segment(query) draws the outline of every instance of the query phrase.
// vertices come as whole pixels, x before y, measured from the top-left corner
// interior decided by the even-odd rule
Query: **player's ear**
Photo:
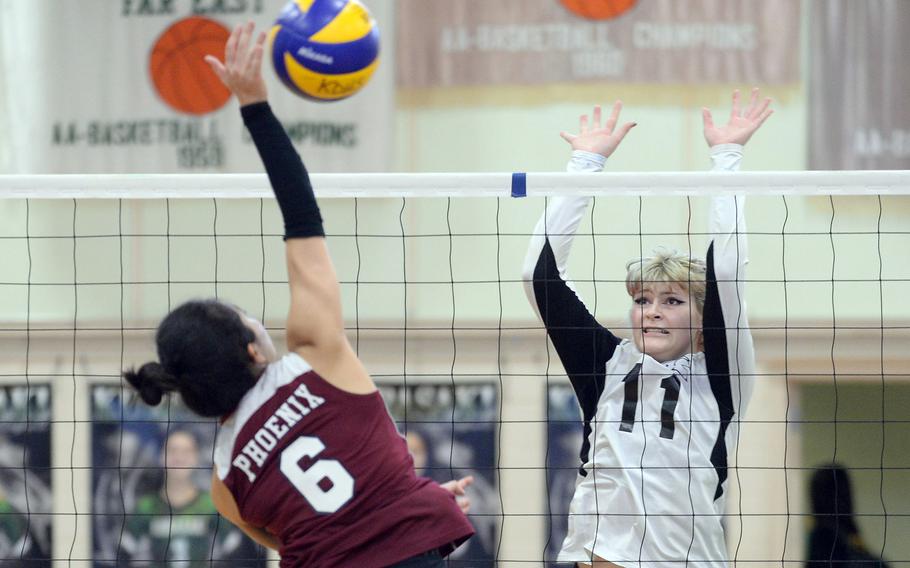
[[[247,351],[250,357],[251,361],[255,364],[259,365],[268,363],[267,359],[259,350],[255,342],[252,342],[247,344]]]

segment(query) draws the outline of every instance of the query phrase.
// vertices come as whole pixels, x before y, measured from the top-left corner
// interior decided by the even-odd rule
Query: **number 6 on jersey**
[[[299,438],[281,452],[280,470],[318,513],[333,513],[337,511],[353,497],[354,479],[338,460],[330,459],[315,460],[306,471],[298,464],[305,456],[313,459],[326,448],[320,438],[304,436]],[[319,484],[324,479],[328,479],[333,485],[325,491]]]

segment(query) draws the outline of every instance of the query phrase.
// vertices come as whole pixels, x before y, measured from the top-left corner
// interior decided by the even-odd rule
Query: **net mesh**
[[[629,298],[624,286],[625,262],[662,245],[704,256],[709,195],[735,191],[749,194],[747,218],[751,260],[746,277],[750,320],[758,362],[756,391],[738,435],[724,520],[730,560],[754,565],[803,563],[813,522],[810,481],[818,469],[836,461],[847,467],[852,481],[853,515],[868,554],[910,563],[910,504],[902,488],[910,484],[908,326],[910,181],[906,172],[821,172],[804,174],[527,175],[526,200],[505,197],[520,190],[509,173],[454,176],[316,176],[331,254],[337,268],[350,340],[376,381],[423,474],[439,481],[474,474],[471,517],[478,534],[452,557],[453,566],[552,564],[564,538],[581,442],[579,408],[558,358],[524,294],[521,271],[532,229],[553,196],[580,193],[597,195],[577,234],[568,267],[574,283],[599,321],[619,335],[629,336]],[[216,515],[206,495],[216,426],[187,413],[176,399],[152,410],[137,404],[119,379],[121,369],[152,359],[154,326],[169,309],[190,298],[215,296],[235,303],[260,318],[281,346],[288,301],[281,219],[262,176],[4,177],[5,199],[0,200],[0,307],[3,356],[0,360],[0,558],[26,565],[125,565],[143,560],[184,565],[259,566],[274,560]]]

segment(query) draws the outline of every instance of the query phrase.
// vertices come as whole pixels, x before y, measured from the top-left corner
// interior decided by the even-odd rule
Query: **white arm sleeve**
[[[542,216],[534,228],[525,259],[522,273],[525,290],[530,303],[539,317],[541,316],[533,285],[534,272],[545,244],[549,243],[555,257],[559,275],[574,293],[575,286],[567,276],[567,262],[577,228],[592,198],[588,196],[567,196],[550,199]],[[566,168],[569,173],[580,173],[584,172],[595,173],[602,171],[606,158],[599,154],[575,150]]]
[[[597,402],[604,387],[606,362],[610,359],[620,341],[608,330],[599,324],[579,296],[566,275],[567,261],[575,233],[591,199],[587,197],[563,197],[550,200],[542,217],[534,230],[525,262],[523,273],[524,282],[529,301],[546,328],[548,336],[557,351],[581,406],[585,432],[590,433],[590,422],[595,415]],[[572,172],[596,172],[602,168],[605,159],[600,155],[575,151],[568,169]],[[581,456],[586,456],[589,448],[586,441],[582,446]]]
[[[753,389],[755,374],[755,357],[753,341],[749,328],[745,297],[745,271],[748,260],[748,253],[745,214],[745,196],[722,195],[711,198],[709,229],[714,273],[725,332],[733,408],[737,414],[742,414],[749,401]],[[738,171],[742,158],[742,146],[737,144],[725,144],[712,147],[711,152],[713,171]]]

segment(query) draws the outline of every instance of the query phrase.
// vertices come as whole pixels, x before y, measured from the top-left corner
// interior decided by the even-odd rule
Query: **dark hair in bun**
[[[138,371],[131,370],[124,372],[124,377],[135,389],[143,401],[148,405],[155,406],[160,403],[164,394],[177,390],[177,379],[168,373],[160,363],[150,362],[143,365]]]
[[[257,380],[247,348],[249,344],[255,342],[255,334],[243,322],[235,309],[214,299],[188,301],[169,313],[159,325],[155,336],[159,361],[146,363],[137,370],[127,370],[123,375],[127,382],[132,385],[145,403],[154,406],[160,403],[165,393],[178,392],[188,408],[200,416],[221,417],[234,411],[242,398]]]

